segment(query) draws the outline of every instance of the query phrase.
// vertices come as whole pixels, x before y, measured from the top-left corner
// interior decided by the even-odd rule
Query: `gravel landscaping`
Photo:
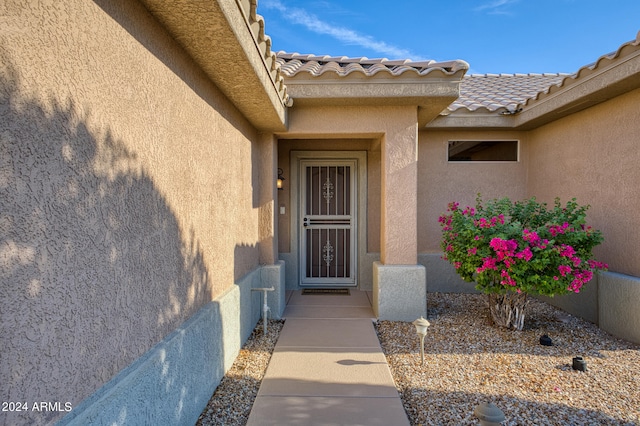
[[[273,320],[268,320],[266,339],[263,334],[263,324],[261,319],[249,338],[242,348],[231,368],[224,376],[198,420],[197,425],[226,426],[246,426],[251,409],[281,330],[285,321]]]
[[[473,294],[452,294],[430,293],[428,297],[428,319],[431,323],[425,342],[425,363],[421,366],[419,341],[412,323],[381,321],[375,324],[378,335],[409,419],[412,425],[476,425],[480,422],[472,415],[476,406],[484,402],[492,402],[505,413],[505,425],[640,425],[640,346],[614,338],[590,323],[572,316],[545,303],[532,299],[523,331],[519,332],[499,329],[491,325],[484,296]],[[245,425],[281,328],[284,321],[269,321],[267,338],[262,337],[262,326],[260,322],[230,370],[224,377],[198,421],[198,425]],[[582,356],[587,363],[587,372],[572,370],[572,357]],[[541,335],[549,335],[554,346],[542,346],[540,340]]]
[[[499,329],[491,325],[484,295],[428,294],[428,319],[431,323],[425,342],[425,363],[420,365],[419,340],[411,323],[380,321],[376,328],[400,395],[412,425],[462,425],[479,424],[472,411],[482,402],[492,402],[504,412],[507,425],[640,425],[640,347],[612,337],[589,322],[573,317],[543,302],[531,300],[524,330],[520,332]],[[581,355],[587,363],[587,372],[572,370],[572,358]],[[542,346],[540,340],[541,335],[549,335],[554,346]]]

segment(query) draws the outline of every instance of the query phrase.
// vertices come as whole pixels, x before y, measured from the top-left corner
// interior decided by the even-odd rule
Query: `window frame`
[[[480,138],[476,139],[448,139],[447,142],[445,155],[447,164],[457,163],[460,164],[481,164],[494,163],[498,164],[513,163],[519,163],[521,160],[521,143],[520,139],[511,138],[505,139],[499,139]],[[451,160],[449,152],[451,142],[516,142],[516,160]]]

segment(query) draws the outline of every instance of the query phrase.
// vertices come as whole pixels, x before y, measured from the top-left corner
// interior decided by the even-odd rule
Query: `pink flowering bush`
[[[485,205],[479,197],[476,207],[460,208],[458,203],[450,203],[447,214],[440,216],[439,221],[443,230],[442,248],[444,252],[444,258],[454,265],[458,273],[464,280],[477,283],[477,288],[486,293],[496,293],[515,292],[551,296],[573,292],[578,293],[583,286],[592,279],[594,272],[606,269],[607,265],[593,259],[592,249],[603,241],[602,233],[585,224],[587,206],[579,206],[574,198],[563,207],[557,198],[553,209],[532,199],[513,203],[507,198],[489,201]]]

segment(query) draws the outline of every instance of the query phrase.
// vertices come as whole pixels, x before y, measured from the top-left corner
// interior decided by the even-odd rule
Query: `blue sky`
[[[411,0],[258,0],[258,13],[265,18],[266,32],[272,39],[274,51],[282,50],[293,53],[376,58],[424,60],[431,59],[438,61],[462,59],[470,63],[470,73],[511,73],[574,72],[605,54],[614,51],[623,43],[635,39],[640,27],[640,0]]]

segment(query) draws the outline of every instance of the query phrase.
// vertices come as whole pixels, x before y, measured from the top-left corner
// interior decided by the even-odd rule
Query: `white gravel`
[[[428,319],[431,323],[425,342],[425,364],[420,366],[419,340],[411,323],[382,321],[376,324],[377,332],[411,425],[478,425],[478,421],[473,415],[474,408],[482,402],[494,402],[506,415],[505,425],[640,425],[640,346],[614,338],[590,323],[567,314],[543,302],[531,299],[524,330],[520,332],[499,329],[491,325],[484,295],[428,293]],[[269,321],[267,339],[263,338],[261,322],[241,351],[233,366],[223,379],[199,419],[198,425],[245,425],[282,325],[283,321]],[[571,366],[574,356],[582,356],[587,364],[587,372],[574,371]],[[539,340],[544,333],[553,339],[554,346],[541,346]]]
[[[473,415],[474,408],[483,402],[492,402],[504,412],[507,425],[640,425],[640,347],[614,338],[590,323],[571,316],[543,302],[531,300],[524,330],[520,332],[499,329],[491,325],[484,295],[434,293],[428,295],[428,319],[431,323],[425,342],[425,363],[420,365],[419,340],[411,323],[381,321],[377,325],[378,334],[404,405],[412,425],[474,425],[479,423]],[[574,356],[582,356],[587,364],[587,372],[574,371],[571,366]],[[541,346],[539,340],[544,333],[552,339],[554,346]]]
[[[197,425],[234,426],[246,426],[251,409],[281,330],[285,321],[268,320],[266,339],[263,333],[263,324],[261,319],[241,350],[231,368],[224,376],[199,418]]]

